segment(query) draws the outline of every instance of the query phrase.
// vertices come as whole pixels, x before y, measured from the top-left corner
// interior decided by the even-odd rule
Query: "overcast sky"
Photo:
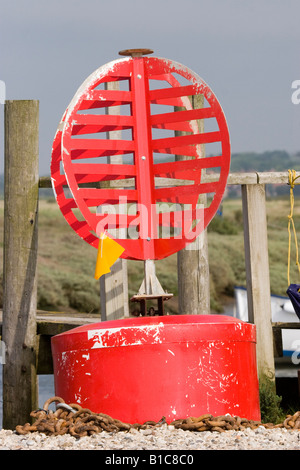
[[[222,106],[228,122],[231,138],[232,152],[254,151],[259,152],[279,149],[291,152],[300,151],[300,106],[292,103],[292,82],[300,79],[300,0],[294,0],[120,0],[1,0],[0,24],[1,54],[1,79],[6,85],[6,99],[38,99],[40,103],[40,175],[49,174],[52,142],[59,120],[77,89],[92,72],[106,63],[119,58],[118,51],[129,48],[152,48],[155,56],[164,57],[182,63],[201,76],[213,90]],[[1,139],[3,144],[3,105],[1,105]],[[2,144],[0,172],[3,172],[3,148]]]

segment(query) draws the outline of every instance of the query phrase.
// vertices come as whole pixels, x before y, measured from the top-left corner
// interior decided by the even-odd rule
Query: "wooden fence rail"
[[[4,215],[4,295],[3,312],[1,320],[1,337],[6,346],[6,359],[3,365],[3,428],[14,429],[17,424],[22,424],[28,421],[30,412],[38,406],[37,374],[53,374],[50,340],[52,336],[74,327],[95,321],[95,315],[77,314],[71,316],[37,311],[36,298],[37,227],[39,188],[52,188],[50,177],[38,177],[38,101],[10,101],[5,104],[5,192]],[[257,346],[258,374],[260,382],[271,379],[275,385],[275,371],[273,341],[273,326],[276,331],[276,338],[284,325],[272,325],[265,198],[265,184],[288,184],[288,172],[253,173],[229,174],[228,185],[240,185],[242,189],[242,199],[249,321],[255,323],[257,332]],[[199,273],[206,273],[202,284],[207,286],[209,282],[208,258],[203,259],[204,266],[199,266]],[[189,277],[187,265],[181,272],[183,276]],[[298,323],[290,327],[300,328]],[[212,176],[205,175],[208,182]],[[124,307],[123,316],[128,316]]]

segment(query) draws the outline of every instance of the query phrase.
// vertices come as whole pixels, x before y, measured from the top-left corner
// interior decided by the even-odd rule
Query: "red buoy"
[[[227,413],[249,419],[260,420],[260,414],[256,360],[255,326],[228,316],[216,315],[174,315],[159,317],[143,317],[103,322],[82,326],[56,336],[52,338],[52,347],[56,395],[60,396],[68,403],[76,403],[97,413],[101,412],[128,423],[142,423],[148,420],[159,421],[164,415],[168,423],[174,420],[208,413],[217,416]]]
[[[75,232],[85,241],[97,248],[100,233],[106,231],[124,248],[122,258],[143,260],[164,258],[180,250],[193,241],[207,226],[217,211],[225,191],[230,165],[230,141],[227,123],[222,108],[210,87],[195,73],[181,64],[164,58],[138,56],[139,54],[113,61],[101,67],[90,75],[75,94],[58,127],[53,143],[51,165],[51,177],[58,204],[65,218]],[[199,194],[210,194],[209,201],[206,207],[199,207]],[[118,130],[122,132],[122,139],[107,139],[107,133]],[[203,100],[203,108],[193,109],[192,100],[198,96]],[[211,144],[219,147],[206,156],[204,148]],[[121,163],[110,163],[107,158],[123,157]],[[119,83],[120,89],[107,89],[107,85]],[[113,213],[99,212],[101,206],[110,208]],[[162,212],[164,206],[168,206],[168,215]],[[113,109],[120,108],[120,114],[113,114]],[[107,184],[118,181],[118,187]],[[161,186],[161,181],[168,181],[167,186]],[[124,206],[128,206],[128,213],[124,213]],[[201,120],[204,124],[204,129],[198,124]]]
[[[102,66],[87,78],[70,103],[57,130],[52,149],[51,177],[58,204],[67,222],[78,235],[93,247],[98,248],[100,234],[112,230],[118,232],[118,242],[124,249],[122,258],[146,261],[165,258],[186,247],[205,229],[217,211],[225,191],[230,163],[230,140],[225,116],[215,94],[200,77],[179,63],[155,57],[142,57],[153,51],[134,49],[120,52],[127,57]],[[208,413],[217,416],[228,413],[255,420],[260,419],[255,347],[255,326],[230,317],[214,315],[178,315],[132,318],[85,325],[51,338],[54,369],[55,393],[69,403],[76,403],[95,412],[102,412],[129,423],[142,423],[148,420],[159,421],[164,415],[167,421]],[[218,150],[208,154],[203,149],[210,144],[217,144]],[[199,203],[199,195],[209,195],[206,207]],[[107,133],[122,131],[122,138],[108,138]],[[192,106],[201,97],[203,107]],[[106,205],[113,211],[108,215],[105,211]],[[138,236],[130,236],[132,227]],[[121,108],[119,114],[112,111],[117,107]],[[161,211],[162,204],[169,210]],[[164,235],[164,228],[171,229]]]

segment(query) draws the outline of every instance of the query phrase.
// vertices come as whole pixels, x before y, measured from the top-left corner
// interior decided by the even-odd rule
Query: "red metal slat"
[[[79,163],[76,165],[74,165],[73,170],[75,175],[86,175],[97,176],[101,175],[114,176],[119,176],[127,178],[132,177],[136,175],[136,169],[134,165],[116,164],[111,164],[105,163],[101,164],[95,163]]]
[[[178,111],[169,113],[157,114],[151,116],[151,122],[152,126],[159,124],[164,124],[178,122],[204,119],[214,117],[213,111],[211,107],[206,107],[208,108],[204,108],[188,110]]]
[[[216,192],[218,187],[218,182],[213,182],[211,183],[202,183],[193,185],[189,185],[177,187],[158,188],[155,190],[155,194],[156,200],[163,201],[177,197],[177,202],[185,196],[192,196],[196,194],[203,194],[212,192]]]
[[[89,158],[108,157],[106,156],[122,155],[131,154],[133,150],[129,149],[128,150],[124,149],[104,149],[100,148],[95,150],[87,149],[72,149],[71,152],[71,159],[73,160]]]
[[[120,181],[124,180],[128,181],[128,177],[117,174],[109,174],[111,175],[103,174],[97,174],[91,173],[93,174],[75,174],[76,182],[77,180],[78,185],[82,184],[91,183],[98,183],[106,181],[110,181],[111,182],[116,181]],[[133,187],[135,183],[133,181],[132,185]]]
[[[78,204],[82,203],[83,202],[87,211],[89,211],[89,224],[95,232],[97,227],[96,220],[93,216],[93,212],[100,206],[104,205],[105,206],[109,206],[107,205],[113,206],[117,204],[119,200],[114,197],[111,200],[108,195],[106,196],[101,197],[103,198],[85,198],[80,201],[80,198]]]
[[[198,159],[177,161],[172,163],[171,167],[169,163],[161,163],[155,164],[154,168],[154,172],[155,176],[168,177],[176,177],[182,179],[189,179],[191,173],[197,174],[197,170],[202,169],[212,168],[216,168],[221,167],[224,160],[222,157],[207,157]]]
[[[98,238],[95,237],[86,221],[79,221],[72,210],[78,207],[74,200],[67,199],[64,192],[63,185],[67,183],[66,178],[64,174],[60,174],[61,170],[61,137],[62,133],[60,129],[58,129],[55,136],[53,144],[51,162],[51,177],[53,189],[56,197],[57,202],[63,215],[70,226],[80,237],[92,246],[98,246]]]
[[[77,114],[75,120],[74,118],[73,126],[80,125],[99,125],[97,124],[104,125],[117,126],[125,128],[133,126],[133,117],[125,115],[101,114],[97,115],[89,114]]]
[[[100,108],[114,106],[118,106],[131,103],[131,92],[119,90],[92,90],[88,96],[84,97],[80,105],[80,110],[84,110],[96,108]]]
[[[94,188],[77,188],[77,194],[79,198],[92,201],[92,200],[96,201],[101,200],[108,199],[112,201],[118,201],[122,198],[127,198],[127,202],[137,202],[137,195],[138,195],[136,190],[131,190],[107,188],[100,188],[102,189]]]
[[[97,90],[95,89],[89,93],[89,98],[93,100],[110,101],[117,101],[126,103],[130,103],[132,99],[131,91],[117,90]]]
[[[159,75],[148,72],[149,74],[149,80],[161,81],[165,81],[171,84],[170,77],[173,77],[171,73],[163,73],[159,74]],[[178,83],[180,86],[179,82]]]
[[[180,97],[185,96],[189,96],[194,95],[199,93],[197,89],[194,85],[190,85],[186,86],[182,86],[167,88],[152,90],[149,93],[149,98],[151,102],[155,102],[163,99],[163,100],[167,99]]]
[[[157,153],[167,154],[174,155],[189,157],[200,158],[200,154],[198,152],[197,146],[195,145],[191,145],[187,146],[184,146],[168,148],[155,149],[154,152]]]
[[[132,227],[137,226],[139,223],[137,215],[113,213],[111,213],[97,214],[97,218],[98,222],[97,225],[101,223],[102,232],[106,230],[117,228],[117,229],[122,228],[128,228],[129,224]]]
[[[68,185],[66,178],[64,174],[60,174],[58,168],[58,171],[54,174],[55,173],[51,173],[53,174],[52,178],[52,182],[54,181],[56,184],[57,185],[61,187],[64,185]]]
[[[175,123],[157,124],[153,126],[153,128],[158,129],[163,129],[167,130],[184,132],[189,133],[191,132],[190,124],[187,122],[175,122]]]
[[[72,135],[91,134],[91,133],[106,132],[114,130],[121,130],[128,129],[132,128],[133,124],[132,116],[110,115],[94,115],[78,114],[76,119],[73,124],[72,131]]]
[[[107,150],[132,152],[135,148],[134,142],[129,140],[121,140],[99,139],[83,139],[71,139],[70,149],[73,150],[103,150],[101,149]]]
[[[157,100],[152,101],[151,104],[154,105],[161,105],[173,107],[183,107],[183,105],[182,98],[178,97],[179,98],[173,97],[175,98],[169,98]]]
[[[73,198],[65,198],[64,202],[60,205],[62,211],[64,214],[77,207],[76,203]]]
[[[160,139],[154,139],[152,142],[152,148],[154,152],[164,149],[165,150],[169,149],[169,153],[176,153],[171,151],[177,147],[192,144],[199,144],[217,142],[221,140],[221,135],[219,131],[214,132],[207,132],[200,134],[187,135],[181,136],[164,138]]]

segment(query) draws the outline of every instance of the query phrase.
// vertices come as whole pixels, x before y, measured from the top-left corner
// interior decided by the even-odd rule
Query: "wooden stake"
[[[178,252],[177,257],[178,283],[178,305],[180,314],[210,314],[210,297],[209,274],[208,251],[207,230],[203,230],[194,242]],[[202,108],[204,104],[204,95],[191,96],[192,105],[194,109]],[[206,194],[199,196],[198,204],[206,205]],[[198,124],[200,132],[204,132],[204,120],[198,120]],[[203,157],[205,157],[205,146],[201,144]],[[181,135],[185,133],[176,132],[176,135]],[[185,157],[177,157],[177,159],[185,159]]]
[[[252,185],[242,185],[242,197],[243,209],[244,231],[245,257],[247,286],[248,312],[249,322],[256,324],[257,344],[257,356],[258,374],[260,382],[275,381],[275,370],[273,350],[273,340],[271,310],[271,302],[268,253],[267,225],[265,199],[265,187],[261,184]]]
[[[39,102],[35,100],[23,100],[19,101],[7,101],[5,105],[5,192],[4,215],[4,266],[3,339],[6,349],[5,362],[3,369],[3,429],[14,429],[17,424],[24,424],[30,420],[29,413],[38,406],[36,363],[36,314],[37,292],[36,274],[37,252],[37,231],[38,195],[39,178],[38,171],[38,152]]]
[[[119,258],[111,268],[111,272],[105,275],[100,278],[100,295],[101,317],[101,321],[113,320],[129,316],[128,291],[127,260]],[[121,135],[122,131],[119,130],[107,132],[107,138],[116,140],[121,139]],[[105,84],[105,89],[110,90],[120,90],[119,82],[109,82]],[[120,164],[122,163],[122,156],[112,156],[107,158],[109,163]],[[120,106],[115,106],[107,109],[107,114],[120,114]],[[100,187],[113,187],[114,182],[102,182]],[[124,211],[127,211],[126,207],[124,207]]]

